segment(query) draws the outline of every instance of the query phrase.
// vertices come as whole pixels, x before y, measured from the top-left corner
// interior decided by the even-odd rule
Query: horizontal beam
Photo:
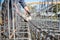
[[[26,4],[60,4],[60,2],[26,2]]]

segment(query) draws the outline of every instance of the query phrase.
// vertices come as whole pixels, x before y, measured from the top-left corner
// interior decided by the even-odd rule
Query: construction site
[[[0,3],[0,8],[1,6],[0,11],[0,40],[60,40],[60,0],[25,0],[25,2],[27,6],[28,7],[31,14],[32,19],[28,21],[27,21],[16,12],[16,8],[15,9],[14,2],[16,6],[17,5],[18,8],[17,9],[20,11],[21,15],[24,15],[25,11],[19,3],[18,1],[20,0],[4,0],[3,3]]]

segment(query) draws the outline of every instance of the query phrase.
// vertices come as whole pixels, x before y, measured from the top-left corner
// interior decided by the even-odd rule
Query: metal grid
[[[5,30],[4,34],[6,34],[6,36],[10,39],[5,39],[7,40],[11,39],[12,40],[29,40],[27,39],[32,40],[41,40],[42,38],[41,32],[43,34],[42,32],[44,31],[48,33],[48,34],[53,33],[54,35],[58,35],[56,34],[55,33],[60,30],[60,24],[59,26],[60,22],[60,21],[59,21],[57,16],[56,15],[57,19],[55,19],[51,16],[52,17],[42,16],[37,16],[39,17],[35,16],[32,16],[33,20],[32,18],[31,23],[30,20],[27,24],[27,22],[23,22],[25,21],[17,14],[16,15],[15,8],[13,6],[14,1],[13,3],[14,0],[11,0],[11,5],[13,5],[11,7],[13,8],[9,9],[9,2],[10,0],[6,0],[5,3],[7,4],[8,8],[5,10],[7,10],[8,18],[8,23],[6,25],[6,23],[5,19],[6,21],[5,17],[6,15],[4,13],[4,25],[3,29],[6,30],[7,27],[8,31],[6,32]],[[24,39],[25,35],[29,35],[29,37],[25,38]],[[11,21],[10,13],[12,13],[12,19]],[[57,9],[56,11],[58,12],[58,5],[57,6],[56,5]],[[42,5],[39,5],[39,9],[40,7]],[[39,14],[42,13],[41,10]],[[44,13],[46,10],[43,11],[43,12]],[[32,21],[33,24],[31,24]],[[47,7],[46,9],[48,9]],[[38,15],[37,13],[36,15]],[[25,31],[26,29],[26,33]],[[8,36],[7,34],[8,32]],[[7,2],[6,3],[6,1],[7,1]],[[16,1],[15,0],[15,2],[16,2]],[[53,5],[52,4],[52,6],[53,6]],[[18,7],[19,9],[19,6]],[[10,10],[11,10],[11,11],[10,12]],[[53,12],[53,11],[52,10],[52,12]],[[52,30],[52,31],[51,32],[51,30]],[[31,33],[31,34],[30,35],[30,33]],[[39,35],[40,35],[40,36],[39,37]],[[58,40],[59,40],[59,39],[58,38]]]

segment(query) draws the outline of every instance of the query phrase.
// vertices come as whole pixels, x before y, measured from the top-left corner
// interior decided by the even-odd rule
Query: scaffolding
[[[2,20],[3,20],[3,25],[0,26],[0,30],[2,31],[0,32],[0,38],[1,40],[49,40],[49,37],[52,36],[52,39],[50,39],[50,40],[55,40],[56,39],[56,40],[59,40],[60,38],[59,35],[60,35],[59,31],[60,32],[60,21],[58,15],[56,14],[56,16],[46,16],[46,15],[41,15],[42,12],[44,14],[44,13],[47,13],[48,15],[49,11],[48,10],[51,8],[53,10],[53,7],[56,5],[57,10],[56,11],[58,12],[58,5],[56,5],[57,4],[57,1],[56,2],[53,2],[53,3],[51,2],[52,4],[49,5],[47,4],[48,2],[46,3],[48,6],[44,8],[40,9],[41,8],[41,4],[39,2],[37,4],[39,4],[38,6],[39,6],[39,10],[40,12],[37,13],[38,13],[32,16],[33,19],[27,22],[24,20],[24,18],[21,17],[21,15],[19,16],[18,13],[16,12],[16,8],[14,7],[14,3],[16,3],[19,11],[22,11],[20,10],[21,8],[20,7],[21,5],[20,6],[17,0],[4,0],[3,4],[2,4]],[[42,5],[44,5],[45,2],[45,0]],[[21,14],[25,14],[23,12],[21,12]],[[35,2],[32,3],[32,4],[35,4]],[[53,11],[49,13],[52,13]],[[55,5],[54,3],[56,3]],[[58,36],[58,38],[57,37]],[[58,2],[59,3],[59,2]],[[29,4],[29,3],[28,4]],[[54,4],[54,5],[53,5]],[[20,8],[20,9],[19,8]]]

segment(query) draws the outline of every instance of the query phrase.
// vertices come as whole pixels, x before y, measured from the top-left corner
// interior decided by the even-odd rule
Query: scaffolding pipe
[[[26,4],[33,4],[31,5],[36,4],[52,4],[52,2],[26,2]],[[53,2],[53,4],[56,4],[56,2]],[[57,2],[57,4],[60,4],[60,2]]]
[[[13,7],[14,9],[13,5],[13,3],[14,5],[13,0],[11,0],[12,4],[12,21],[13,33],[12,35],[14,36],[14,40],[15,40],[15,33],[14,29],[15,31],[15,27],[14,22],[15,24],[14,19],[14,12]]]
[[[9,40],[10,38],[10,21],[9,17],[10,19],[9,10],[9,0],[8,1],[8,10],[7,8],[8,16],[8,23],[9,35]]]

